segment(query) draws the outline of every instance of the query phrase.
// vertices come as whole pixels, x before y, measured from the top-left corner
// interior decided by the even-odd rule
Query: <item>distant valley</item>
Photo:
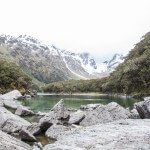
[[[146,95],[149,93],[149,84],[150,79],[149,72],[150,61],[149,56],[150,52],[149,48],[150,34],[149,32],[142,37],[142,38],[129,53],[126,57],[120,54],[116,54],[110,59],[100,63],[97,63],[93,57],[87,52],[83,53],[75,53],[65,50],[60,49],[53,45],[48,45],[44,44],[40,41],[32,37],[26,35],[17,37],[8,36],[4,35],[0,36],[0,81],[1,79],[0,92],[2,93],[8,91],[12,89],[19,89],[23,93],[31,89],[41,89],[47,92],[66,92],[70,93],[75,92],[91,92],[114,93],[120,93],[131,94],[139,96]]]

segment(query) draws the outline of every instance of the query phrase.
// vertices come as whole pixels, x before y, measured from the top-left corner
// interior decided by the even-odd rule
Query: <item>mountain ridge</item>
[[[141,98],[150,95],[150,32],[149,32],[143,36],[141,40],[137,43],[133,49],[131,49],[127,56],[125,58],[124,62],[120,64],[115,69],[110,75],[109,77],[103,78],[101,79],[83,80],[78,81],[74,80],[52,83],[48,85],[43,88],[45,92],[50,92],[57,93],[55,92],[62,93],[75,93],[86,92],[84,93],[91,92],[97,92],[115,95],[121,95],[123,94],[132,96],[136,98]],[[119,55],[114,55],[114,57],[110,63],[112,63],[114,58],[116,60],[117,56]],[[108,64],[109,62],[104,62]],[[122,59],[124,59],[123,56]]]
[[[120,61],[115,62],[115,58],[110,60],[110,61],[104,63],[98,64],[90,54],[86,52],[84,53],[75,53],[60,49],[53,45],[48,45],[43,43],[39,40],[30,36],[25,35],[21,35],[17,37],[6,35],[1,35],[0,38],[0,45],[6,47],[6,53],[8,53],[11,58],[20,66],[26,71],[40,81],[43,82],[47,83],[67,80],[72,79],[88,79],[101,78],[109,75],[115,68],[115,67],[123,61],[122,57],[123,56],[119,54],[115,54],[119,58],[120,56]]]

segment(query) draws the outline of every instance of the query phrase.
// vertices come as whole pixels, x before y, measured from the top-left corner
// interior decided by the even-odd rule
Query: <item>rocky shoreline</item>
[[[114,149],[116,150],[125,149],[129,150],[134,149],[136,150],[141,149],[145,150],[150,149],[150,119],[150,97],[145,98],[144,101],[139,102],[134,105],[134,109],[130,111],[124,108],[118,104],[114,102],[112,102],[106,105],[98,104],[92,104],[81,106],[79,110],[75,110],[67,108],[64,104],[64,100],[60,100],[48,113],[35,113],[27,107],[23,106],[19,100],[17,100],[23,98],[20,92],[16,90],[8,93],[0,96],[0,149],[15,150],[59,150],[87,150],[98,150],[100,149],[105,150]],[[56,142],[43,145],[38,140],[37,136],[44,133],[47,138],[54,139]],[[30,122],[24,119],[25,116],[39,116],[39,122]],[[10,112],[8,108],[13,109],[15,113]],[[31,145],[27,144],[28,142],[32,143]]]

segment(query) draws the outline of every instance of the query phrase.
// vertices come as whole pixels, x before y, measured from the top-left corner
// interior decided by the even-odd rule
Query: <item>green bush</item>
[[[12,62],[8,62],[8,61],[4,59],[0,59],[0,93],[4,93],[11,90],[16,89],[21,90],[19,91],[24,92],[28,90],[29,89],[30,89],[31,84],[31,80],[16,64]]]

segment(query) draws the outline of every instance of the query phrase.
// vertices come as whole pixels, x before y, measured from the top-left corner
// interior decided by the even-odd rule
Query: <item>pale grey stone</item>
[[[32,125],[31,125],[26,128],[25,129],[29,131],[31,134],[35,136],[35,135],[39,135],[41,132],[41,128],[39,124],[37,123],[32,123]]]
[[[57,124],[53,125],[47,130],[45,134],[47,135],[45,136],[55,139],[57,139],[57,137],[62,135],[66,132],[71,130],[71,127],[69,127],[61,125],[55,125]]]
[[[63,124],[65,121],[65,120],[69,119],[69,117],[70,113],[66,107],[65,108],[64,101],[62,100],[60,100],[51,110],[50,112],[45,115],[45,116],[40,119],[39,123],[41,127],[42,130],[46,131],[51,125],[61,123],[59,124]]]
[[[0,96],[3,100],[10,100],[11,98],[11,100],[20,98],[21,96],[22,98],[22,94],[17,90],[13,90],[13,91],[7,93]]]
[[[19,137],[20,137],[22,141],[35,142],[37,141],[35,137],[27,130],[26,129],[22,129],[19,133]]]
[[[68,110],[65,106],[64,101],[62,98],[51,110],[52,111],[60,118],[58,119],[64,118],[68,118],[69,114],[70,114]]]
[[[10,99],[9,100],[7,99],[8,100],[3,100],[4,106],[10,108],[15,109],[16,111],[17,107],[22,106],[21,104],[22,103],[16,100]]]
[[[130,112],[118,104],[114,102],[109,103],[108,105],[104,105],[100,104],[96,109],[92,110],[84,111],[86,112],[85,114],[85,118],[81,121],[80,125],[85,126],[95,125],[101,123],[105,123],[110,122],[116,120],[122,119],[126,119],[130,117]]]
[[[13,114],[5,108],[4,107],[0,107],[0,126],[1,130],[2,130],[9,133],[17,132],[23,128],[21,127],[26,127],[32,124],[30,123],[24,119],[18,116]]]
[[[102,104],[88,104],[86,105],[81,105],[80,108],[82,110],[93,110],[100,106]]]
[[[147,99],[146,99],[143,101],[139,102],[135,104],[135,107],[139,114],[140,118],[144,119],[145,118],[150,118],[150,101],[148,97]]]
[[[32,150],[32,148],[27,144],[9,135],[1,131],[0,132],[0,150]]]
[[[90,127],[83,127],[76,130],[72,130],[69,132],[65,132],[61,135],[56,138],[58,139],[54,144],[50,144],[44,147],[44,150],[66,150],[70,148],[70,149],[81,150],[111,150],[109,149],[118,150],[124,149],[127,150],[138,150],[143,149],[141,150],[146,150],[150,149],[150,120],[142,119],[127,119],[123,120],[119,120],[112,122],[103,124],[88,126]]]
[[[24,106],[18,106],[16,111],[15,114],[21,116],[25,116],[34,115],[35,113],[28,108]]]
[[[71,124],[79,124],[85,117],[85,112],[78,110],[78,111],[71,114],[70,113],[70,117],[68,123]]]
[[[131,110],[131,114],[130,118],[133,119],[140,119],[140,117],[138,112],[135,108]]]

